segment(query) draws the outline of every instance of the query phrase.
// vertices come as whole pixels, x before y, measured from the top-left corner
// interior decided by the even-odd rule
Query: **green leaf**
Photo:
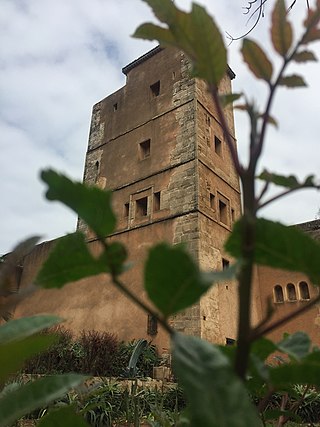
[[[315,183],[313,175],[308,176],[303,182],[299,182],[294,175],[286,176],[281,175],[269,172],[265,169],[257,178],[264,181],[275,184],[275,185],[284,187],[292,189],[304,187],[311,187],[316,188],[317,184]]]
[[[292,44],[293,39],[292,28],[290,23],[287,19],[287,13],[286,6],[284,0],[278,0],[275,5],[272,15],[272,19],[271,36],[272,42],[275,49],[282,57],[286,57],[287,54]]]
[[[277,128],[278,128],[278,124],[277,120],[273,117],[269,115],[268,114],[266,122],[273,125]],[[259,114],[259,116],[257,117],[264,119],[264,117],[267,115],[265,114]]]
[[[126,260],[127,256],[127,252],[125,247],[122,243],[118,242],[113,242],[108,244],[104,251],[98,260],[99,264],[104,267],[106,272],[113,272],[117,275],[128,269],[128,265],[124,265],[124,261]]]
[[[14,373],[21,369],[27,359],[42,351],[43,351],[53,344],[56,337],[47,335],[48,336],[31,336],[19,341],[13,341],[6,344],[2,344],[0,347],[0,383],[3,383]]]
[[[175,40],[173,35],[170,30],[156,25],[151,23],[145,23],[138,27],[135,32],[134,35],[135,38],[139,38],[147,40],[157,40],[161,45],[168,46],[175,46]]]
[[[303,87],[307,86],[304,80],[301,76],[293,74],[294,75],[287,76],[283,76],[279,81],[279,85],[289,87],[287,88]]]
[[[87,377],[75,374],[64,374],[40,379],[23,385],[16,389],[1,396],[0,399],[0,427],[6,427],[23,416],[39,408],[47,405],[53,401],[63,396],[71,389],[76,387],[82,383]]]
[[[172,341],[172,350],[174,371],[176,374],[180,383],[184,389],[188,402],[193,426],[210,427],[232,426],[233,427],[256,427],[262,425],[254,408],[248,396],[244,385],[234,373],[227,359],[217,347],[196,337],[186,336],[179,334],[174,334]]]
[[[230,93],[228,94],[219,96],[220,100],[221,103],[223,107],[225,107],[230,104],[242,97],[242,93]]]
[[[298,63],[306,62],[311,61],[317,61],[317,59],[313,52],[305,50],[303,51],[297,52],[292,59]]]
[[[35,316],[12,320],[0,326],[0,345],[19,340],[30,336],[44,329],[49,328],[53,326],[62,321],[62,319],[57,316],[51,315],[39,315]]]
[[[307,35],[303,38],[303,44],[307,44],[312,42],[320,40],[320,29],[313,28],[313,29],[309,31]]]
[[[187,252],[180,246],[171,247],[164,243],[155,246],[151,249],[145,266],[145,288],[150,299],[166,318],[167,317],[197,302],[201,296],[210,288],[212,282],[221,280],[231,274],[230,272],[225,270],[217,273],[200,273],[198,266]]]
[[[87,424],[83,417],[75,413],[74,409],[70,406],[66,406],[68,407],[63,407],[52,411],[47,415],[41,419],[37,426],[38,427],[58,427],[62,426],[69,427],[89,427],[89,424]]]
[[[72,181],[66,177],[57,173],[52,170],[46,170],[41,173],[41,178],[49,187],[46,196],[49,200],[56,200],[63,203],[77,213],[99,237],[104,237],[113,232],[116,224],[116,220],[111,207],[111,191],[105,191],[95,187],[90,187],[84,184]]]
[[[202,6],[193,3],[191,12],[187,13],[178,9],[171,0],[145,0],[160,21],[167,24],[168,28],[163,28],[149,23],[141,25],[135,32],[134,37],[138,37],[150,40],[158,40],[161,44],[173,46],[184,51],[192,61],[194,73],[197,77],[205,79],[211,85],[217,85],[225,74],[227,70],[227,54],[222,35],[214,21]]]
[[[208,14],[204,8],[194,3],[193,2],[191,14],[193,35],[193,48],[197,55],[197,58],[194,64],[195,73],[197,77],[205,79],[209,84],[218,85],[220,81],[226,73],[227,69],[227,53],[221,33],[213,20]]]
[[[306,333],[302,332],[297,332],[293,334],[286,337],[279,343],[276,346],[278,350],[288,355],[297,361],[299,361],[305,357],[310,353],[311,345],[311,341],[309,337]]]
[[[316,386],[320,386],[320,364],[306,361],[307,362],[285,364],[274,368],[270,370],[270,377],[271,383],[275,386],[279,388],[289,386],[289,388],[293,384],[308,384]]]
[[[51,252],[49,257],[43,265],[37,276],[35,283],[45,288],[60,288],[67,283],[79,280],[85,277],[99,274],[108,271],[108,267],[106,263],[94,258],[90,253],[82,233],[77,232],[65,236],[59,239]]]
[[[258,264],[267,265],[271,267],[294,271],[301,272],[307,275],[314,284],[320,283],[320,244],[297,228],[293,227],[288,227],[276,222],[269,221],[265,219],[260,218],[256,220],[256,240],[254,260]],[[241,258],[241,242],[243,234],[243,221],[239,220],[234,226],[233,231],[226,243],[225,248],[234,258]]]
[[[270,83],[272,77],[273,69],[272,64],[265,53],[259,45],[255,42],[249,39],[244,39],[241,51],[243,56],[244,61],[246,62],[249,68],[252,72],[257,78],[262,79]]]

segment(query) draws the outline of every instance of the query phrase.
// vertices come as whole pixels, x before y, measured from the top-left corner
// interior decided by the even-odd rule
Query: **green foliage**
[[[243,58],[252,72],[257,78],[262,79],[270,83],[272,77],[273,71],[273,67],[271,62],[261,47],[257,43],[252,40],[244,39],[241,52],[242,52]]]
[[[79,336],[74,336],[71,331],[60,326],[42,332],[42,338],[55,337],[55,342],[44,351],[28,359],[24,364],[22,372],[33,375],[38,374],[49,375],[72,372],[97,376],[114,377],[119,377],[126,376],[128,364],[134,348],[136,340],[128,343],[120,342],[115,335],[106,332],[92,331],[82,331]],[[137,377],[152,377],[153,367],[159,365],[160,361],[156,347],[149,342],[138,358],[137,367]]]
[[[148,258],[145,265],[145,288],[151,301],[152,301],[165,317],[167,317],[197,302],[202,295],[209,289],[213,282],[222,281],[230,276],[228,271],[215,273],[201,274],[197,265],[183,247],[178,246],[172,247],[164,243],[156,246],[150,250]]]
[[[288,52],[292,45],[293,39],[293,34],[292,27],[290,23],[287,19],[287,11],[285,1],[281,0],[276,3],[272,16],[271,38],[275,51],[285,58]]]
[[[67,206],[78,214],[98,236],[103,237],[109,234],[114,230],[116,223],[115,217],[111,207],[111,191],[105,191],[101,190],[96,187],[91,187],[78,183],[73,182],[66,177],[51,170],[47,170],[42,172],[41,176],[43,181],[47,183],[49,188],[47,192],[46,197],[50,200],[63,202]]]
[[[44,406],[67,393],[71,389],[76,387],[84,381],[86,377],[75,374],[67,374],[63,375],[55,376],[40,379],[36,381],[25,384],[10,392],[0,396],[0,427],[6,427],[27,413],[42,406]]]
[[[171,0],[143,0],[152,8],[155,15],[162,23],[166,24],[168,28],[160,27],[150,23],[141,25],[135,32],[134,37],[142,38],[150,40],[158,40],[161,44],[173,46],[183,50],[192,59],[194,75],[204,79],[210,84],[216,86],[224,76],[227,70],[227,55],[222,36],[213,19],[211,18],[203,7],[195,3],[192,4],[192,9],[190,13],[183,12],[177,8]]]
[[[259,111],[253,101],[237,107],[249,115],[251,127],[249,164],[245,166],[240,163],[231,138],[223,108],[241,96],[228,94],[221,98],[217,87],[227,71],[227,55],[222,36],[216,24],[203,7],[193,3],[190,13],[183,12],[170,0],[145,0],[163,26],[147,23],[137,29],[135,36],[160,42],[183,50],[192,62],[194,76],[205,80],[215,103],[217,120],[221,124],[229,151],[242,183],[244,203],[244,216],[234,225],[234,229],[226,244],[226,249],[237,261],[233,267],[223,272],[201,272],[186,250],[178,246],[158,245],[150,250],[145,269],[145,289],[153,305],[149,306],[118,278],[124,269],[126,251],[122,244],[115,242],[109,243],[106,237],[115,230],[116,220],[111,207],[111,192],[77,183],[51,170],[43,171],[42,178],[48,186],[47,199],[61,202],[76,212],[95,234],[101,247],[101,254],[97,258],[91,254],[81,233],[71,234],[59,240],[35,281],[44,288],[61,287],[66,283],[101,273],[110,273],[113,284],[150,315],[155,316],[160,324],[171,336],[175,372],[187,396],[191,425],[204,427],[225,426],[258,426],[278,417],[278,426],[282,426],[292,417],[296,417],[300,401],[286,405],[297,394],[293,383],[320,386],[320,350],[311,348],[310,340],[303,332],[287,336],[278,345],[263,337],[265,331],[271,331],[277,326],[270,321],[273,314],[271,310],[258,326],[252,327],[250,319],[253,269],[255,263],[305,273],[313,283],[320,283],[320,245],[295,228],[258,218],[259,209],[279,197],[306,187],[319,188],[311,175],[301,184],[294,175],[286,177],[276,173],[263,172],[259,178],[265,181],[265,186],[260,195],[256,193],[254,182],[260,157],[264,147],[267,125],[276,123],[270,111],[277,88],[283,86],[294,88],[307,85],[301,75],[285,73],[290,62],[316,61],[315,55],[305,47],[310,43],[320,40],[320,0],[308,12],[302,36],[295,42],[292,27],[288,19],[284,0],[276,0],[272,15],[270,36],[275,53],[281,57],[282,63],[278,70],[262,47],[255,41],[244,38],[241,53],[246,64],[256,78],[268,83],[268,93],[265,111]],[[232,348],[225,349],[194,337],[189,337],[174,333],[167,317],[196,303],[212,284],[237,275],[239,295],[239,311],[237,345]],[[171,420],[154,409],[160,403],[156,398],[152,400],[146,391],[139,391],[135,382],[124,394],[113,388],[103,386],[94,392],[90,403],[75,403],[75,409],[94,425],[112,425],[115,417],[137,424],[146,413],[158,413],[152,420],[152,426],[171,426]],[[55,367],[59,358],[65,362],[62,372],[70,362],[75,370],[84,370],[98,375],[104,363],[120,366],[117,362],[131,356],[128,346],[121,346],[121,351],[117,353],[118,343],[114,337],[91,332],[84,333],[76,344],[67,333],[35,363],[39,371],[43,364],[42,357],[53,360]],[[27,384],[4,388],[0,396],[0,426],[6,426],[27,413],[42,406],[47,407],[85,379],[74,374],[65,374],[41,379]],[[51,345],[53,337],[36,333],[57,323],[57,318],[45,316],[40,318],[25,319],[0,327],[0,378],[2,383],[31,356]],[[18,260],[36,240],[32,239],[17,249],[0,264],[0,288],[2,297],[10,294],[5,284]],[[41,422],[41,426],[60,425],[85,425],[70,407],[51,411]],[[270,182],[286,188],[283,193],[265,200]],[[269,365],[266,361],[275,351],[280,354],[277,365]],[[280,397],[279,407],[267,407],[276,391]],[[256,395],[261,421],[256,409],[251,403],[249,393]],[[289,316],[280,320],[284,323],[300,313],[298,309]],[[149,360],[157,360],[155,354]]]
[[[308,188],[316,188],[317,186],[314,179],[313,175],[308,176],[303,182],[299,182],[297,178],[294,175],[286,176],[268,172],[269,171],[265,170],[258,176],[258,179],[262,180],[268,183],[272,183],[276,185],[286,187],[290,189],[296,189],[305,187]]]
[[[218,348],[196,337],[189,337],[178,334],[173,335],[173,358],[174,368],[180,382],[184,389],[189,402],[192,422],[194,426],[211,427],[231,426],[256,427],[261,425],[256,412],[251,403],[244,386],[240,380],[232,371],[231,367],[227,358],[220,352]]]
[[[38,423],[38,427],[55,427],[59,426],[78,427],[85,427],[89,425],[84,421],[82,416],[76,414],[72,407],[68,406],[64,407],[58,409],[51,412]]]
[[[320,244],[295,227],[287,227],[279,223],[260,218],[255,220],[256,237],[254,255],[254,260],[257,264],[261,264],[276,268],[280,268],[292,271],[299,271],[305,273],[313,283],[320,283],[320,265],[319,261],[320,253]],[[244,224],[241,220],[235,224],[232,235],[227,241],[225,246],[227,251],[233,256],[237,258],[241,256],[241,237],[244,232]]]

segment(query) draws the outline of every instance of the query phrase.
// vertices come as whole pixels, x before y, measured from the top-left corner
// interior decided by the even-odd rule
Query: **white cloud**
[[[1,200],[0,253],[9,250],[19,239],[35,233],[52,238],[74,229],[76,218],[64,207],[44,201],[43,187],[38,177],[40,170],[49,166],[61,170],[78,179],[82,177],[92,105],[123,85],[125,81],[121,68],[152,47],[154,43],[141,41],[130,38],[136,27],[143,22],[154,20],[150,10],[143,1],[136,0],[2,0],[0,15],[0,83],[1,103],[0,120],[1,148],[0,167],[1,173],[0,188]],[[294,91],[282,90],[275,104],[275,114],[279,119],[280,129],[268,131],[269,140],[261,165],[278,172],[295,173],[301,177],[319,171],[319,159],[317,155],[318,135],[317,131],[318,111],[315,101],[320,87],[318,76],[318,64],[296,67],[306,76],[312,90],[301,89]],[[290,223],[313,219],[320,205],[319,194],[307,192],[295,198],[291,197],[267,210],[266,214]],[[241,14],[245,0],[239,2],[234,7],[234,0],[220,2],[200,1],[214,14],[221,29],[236,36],[246,31],[247,18]],[[237,75],[234,85],[235,90],[246,90],[263,106],[265,91],[263,83],[254,81],[238,53],[241,43],[235,42],[229,47],[229,62]],[[237,120],[237,129],[239,149],[243,156],[247,138],[246,120],[242,114]],[[265,42],[269,21],[265,17],[252,35],[261,41],[269,52],[271,46]],[[305,11],[304,2],[298,2],[291,18],[298,22]],[[190,7],[190,1],[181,0],[175,2],[182,7]]]

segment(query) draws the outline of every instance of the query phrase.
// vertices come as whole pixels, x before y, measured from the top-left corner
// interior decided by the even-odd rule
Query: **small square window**
[[[160,209],[161,192],[156,192],[154,193],[153,206],[153,210],[155,211],[159,211]]]
[[[214,138],[214,145],[215,151],[220,157],[222,154],[222,143],[220,139],[216,136]]]
[[[149,157],[150,155],[150,147],[151,143],[150,139],[149,139],[145,141],[140,143],[139,146],[139,151],[140,159],[142,160]]]
[[[125,218],[129,216],[129,203],[125,203],[124,206],[124,216]]]
[[[113,105],[113,111],[117,111],[118,109],[118,105],[119,104],[115,103]]]
[[[213,209],[214,212],[215,210],[215,195],[211,193],[210,192],[209,201],[211,209]]]
[[[158,97],[160,94],[160,81],[155,82],[154,84],[150,85],[150,87],[151,93],[153,97]]]
[[[228,216],[227,207],[226,203],[225,203],[221,200],[219,200],[219,218],[221,223],[227,224],[228,222]]]
[[[141,218],[147,216],[148,212],[148,197],[143,197],[143,198],[136,200],[136,216],[137,218]]]

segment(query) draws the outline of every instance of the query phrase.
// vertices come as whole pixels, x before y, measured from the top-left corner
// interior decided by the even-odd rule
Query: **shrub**
[[[113,376],[115,372],[115,366],[117,363],[117,356],[119,349],[119,343],[115,335],[106,332],[90,331],[83,331],[79,339],[80,346],[83,350],[83,356],[81,360],[81,364],[80,371],[83,373],[88,373],[95,376]]]

